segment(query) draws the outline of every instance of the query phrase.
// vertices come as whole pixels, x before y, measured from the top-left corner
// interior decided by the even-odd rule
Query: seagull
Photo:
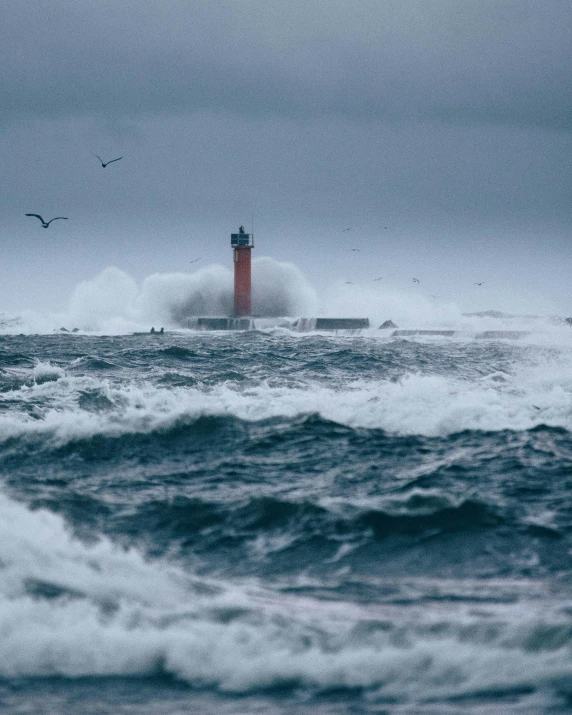
[[[68,217],[55,217],[50,220],[51,221],[46,222],[40,215],[32,213],[27,213],[26,216],[32,216],[38,218],[42,223],[42,227],[47,229],[49,226],[52,221],[60,219],[68,220]]]
[[[115,159],[111,160],[107,162],[103,162],[103,160],[96,154],[92,152],[91,153],[98,158],[101,163],[103,169],[104,168],[109,164],[118,161],[124,157],[119,157]]]
[[[192,264],[196,262],[201,260],[202,257],[195,259],[189,262]]]
[[[438,296],[433,294],[429,294],[430,296],[431,297],[435,299],[437,299],[440,297]]]
[[[382,277],[379,277],[372,280],[375,281],[373,282],[378,281],[382,280]]]
[[[412,278],[413,282],[420,284],[418,283],[420,283],[419,279],[415,278]]]
[[[474,285],[476,285],[480,286],[484,284],[486,282],[475,282]]]
[[[341,232],[346,232],[351,230],[351,228],[346,228]]]
[[[346,281],[345,284],[352,284],[354,283],[350,281]]]
[[[356,252],[360,252],[361,249],[353,248],[349,250],[352,250],[350,251]]]

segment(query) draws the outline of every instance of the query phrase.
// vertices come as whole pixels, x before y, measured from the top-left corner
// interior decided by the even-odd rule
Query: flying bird
[[[341,232],[346,232],[351,230],[351,228],[346,228]]]
[[[202,257],[195,259],[191,261],[190,260],[190,264],[192,264],[196,262],[201,260]]]
[[[345,284],[352,284],[354,283],[350,281],[346,281]]]
[[[420,283],[419,279],[415,278],[412,278],[413,282],[420,284],[418,283]]]
[[[118,161],[124,157],[119,157],[106,162],[105,162],[96,154],[92,152],[91,152],[94,156],[98,158],[101,163],[102,167],[103,168],[104,168],[109,164]]]
[[[42,227],[47,229],[49,227],[50,223],[54,221],[59,219],[68,220],[68,217],[55,217],[48,221],[49,222],[44,221],[44,220],[40,215],[32,213],[27,213],[26,216],[32,216],[38,218],[41,222],[42,223]]]
[[[476,285],[480,286],[484,284],[486,282],[475,282],[474,285]]]
[[[373,282],[378,281],[382,280],[382,277],[379,277],[372,280],[375,281]]]
[[[360,252],[361,249],[353,248],[349,250],[352,250],[350,251],[356,252]]]

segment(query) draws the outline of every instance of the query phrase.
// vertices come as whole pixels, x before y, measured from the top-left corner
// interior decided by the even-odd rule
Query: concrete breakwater
[[[331,331],[349,331],[354,332],[371,329],[378,330],[385,336],[405,338],[418,337],[472,337],[478,339],[518,339],[527,335],[529,331],[517,330],[489,330],[474,332],[465,330],[445,329],[399,329],[392,321],[387,321],[378,326],[372,325],[368,318],[273,318],[251,317],[193,317],[186,320],[184,327],[189,329],[209,331],[237,331],[260,330],[275,328],[285,328],[296,332]]]

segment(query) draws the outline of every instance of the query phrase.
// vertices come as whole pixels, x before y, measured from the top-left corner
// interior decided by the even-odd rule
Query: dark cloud
[[[0,92],[4,118],[94,116],[110,119],[153,113],[183,113],[206,110],[261,116],[276,114],[294,117],[329,115],[397,120],[435,120],[453,123],[488,123],[568,129],[571,106],[571,47],[569,35],[569,2],[554,0],[499,0],[465,4],[452,0],[363,0],[359,3],[337,0],[320,3],[243,0],[194,1],[114,0],[27,2],[4,0],[2,7],[2,38],[0,53],[4,79]]]
[[[0,291],[0,308],[65,304],[75,284],[114,264],[140,281],[150,274],[194,270],[187,260],[202,256],[202,264],[230,264],[229,232],[256,215],[257,254],[295,262],[318,288],[339,280],[353,284],[380,276],[410,290],[412,276],[420,275],[429,292],[456,299],[467,309],[501,308],[518,294],[521,306],[556,305],[572,315],[568,271],[572,219],[570,199],[570,55],[568,2],[516,0],[378,0],[310,2],[299,0],[96,0],[4,1],[0,5],[0,144],[3,187],[0,202],[3,261],[7,267]],[[71,217],[45,231],[23,215],[28,212]],[[125,159],[103,170],[90,152]],[[475,280],[486,281],[478,295],[473,292]]]

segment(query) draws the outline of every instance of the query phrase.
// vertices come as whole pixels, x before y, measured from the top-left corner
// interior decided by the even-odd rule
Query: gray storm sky
[[[254,215],[257,254],[295,262],[319,290],[339,281],[370,283],[378,275],[395,287],[438,294],[468,311],[491,308],[572,315],[571,176],[572,4],[567,0],[356,0],[350,1],[190,0],[2,0],[0,7],[0,116],[3,279],[0,285],[0,310],[62,308],[75,285],[113,264],[139,280],[154,272],[191,271],[193,258],[232,266],[228,234]],[[70,217],[45,230],[27,212]],[[125,157],[103,170],[90,150],[106,158]]]

